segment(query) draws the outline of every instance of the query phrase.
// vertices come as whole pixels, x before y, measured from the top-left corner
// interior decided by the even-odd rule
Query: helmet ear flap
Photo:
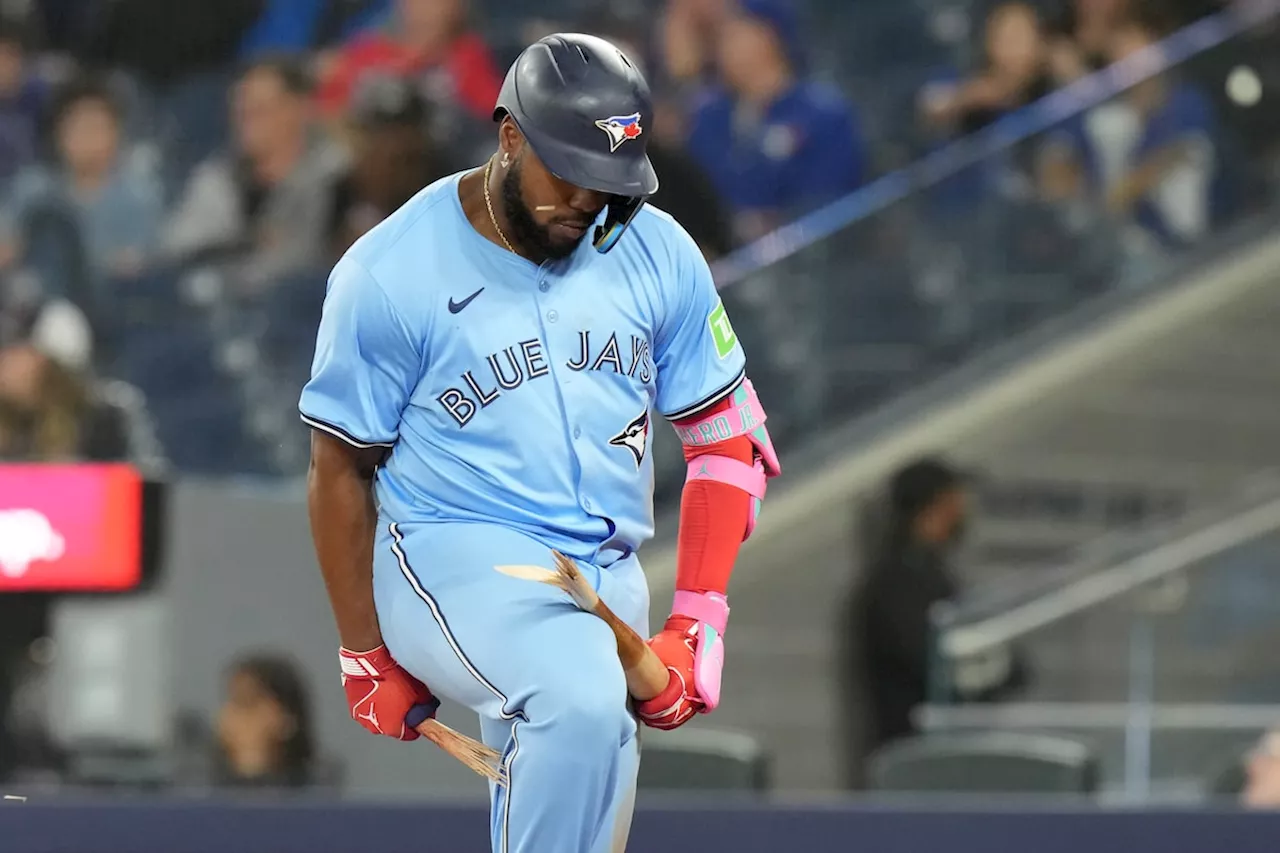
[[[602,254],[608,252],[617,242],[646,201],[645,197],[612,196],[608,204],[606,217],[604,223],[596,228],[593,237],[593,246]]]
[[[617,242],[625,228],[609,218],[604,225],[597,227],[594,237],[593,244],[599,253],[607,253]]]

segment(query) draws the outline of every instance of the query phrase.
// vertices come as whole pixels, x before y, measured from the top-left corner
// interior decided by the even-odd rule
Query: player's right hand
[[[667,667],[669,678],[667,687],[655,698],[635,703],[636,716],[647,726],[663,730],[673,730],[687,723],[695,714],[706,711],[707,703],[699,696],[696,686],[695,666],[697,649],[696,636],[699,623],[688,617],[674,615],[667,620],[663,630],[649,640],[649,645]]]
[[[415,740],[420,736],[414,727],[435,715],[440,703],[424,685],[397,664],[383,645],[367,652],[354,652],[343,648],[339,650],[342,679],[352,718],[370,732],[407,741]]]

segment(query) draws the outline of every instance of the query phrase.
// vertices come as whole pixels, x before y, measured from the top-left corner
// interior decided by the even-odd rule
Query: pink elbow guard
[[[695,691],[704,704],[703,713],[710,712],[718,706],[720,700],[724,654],[723,638],[729,613],[726,596],[714,592],[698,593],[677,589],[673,602],[672,615],[684,616],[695,620],[694,641],[695,645],[693,670]]]
[[[717,412],[691,424],[676,427],[682,442],[686,446],[705,447],[740,436],[749,437],[755,451],[753,464],[749,465],[729,457],[713,454],[698,456],[689,462],[687,480],[710,479],[738,487],[752,496],[752,507],[743,541],[751,535],[761,508],[768,480],[781,473],[780,463],[765,426],[766,416],[749,379],[745,379],[735,392],[731,408]]]

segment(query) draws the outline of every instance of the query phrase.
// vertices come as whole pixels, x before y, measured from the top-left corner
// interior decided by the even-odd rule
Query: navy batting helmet
[[[619,49],[604,39],[584,34],[556,34],[540,39],[521,53],[508,72],[494,110],[495,122],[509,114],[539,159],[553,175],[576,186],[610,195],[605,225],[597,228],[592,242],[600,253],[610,250],[648,197],[658,189],[658,179],[646,153],[646,131],[653,117],[650,90],[641,73]]]

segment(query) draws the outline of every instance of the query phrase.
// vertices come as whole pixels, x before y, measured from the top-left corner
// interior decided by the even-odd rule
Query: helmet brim
[[[543,165],[555,176],[578,187],[608,194],[630,197],[649,197],[657,191],[659,184],[658,177],[647,155],[638,143],[634,144],[639,151],[627,152],[622,150],[611,152],[585,149],[567,145],[533,128],[519,127],[522,133]]]

